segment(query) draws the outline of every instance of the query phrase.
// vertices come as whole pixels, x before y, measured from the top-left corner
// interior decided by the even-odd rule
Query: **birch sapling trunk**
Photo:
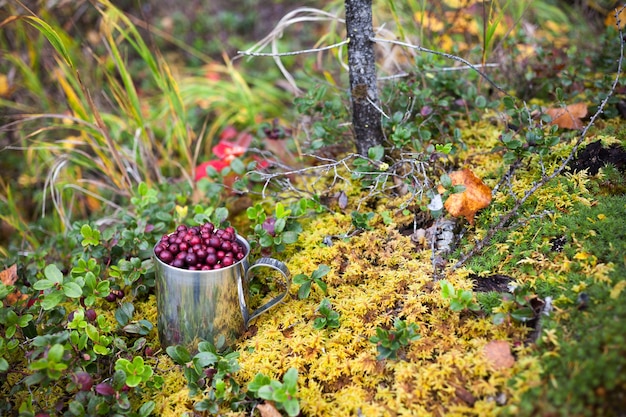
[[[353,126],[357,151],[360,155],[367,156],[369,148],[382,144],[383,138],[381,123],[381,115],[378,95],[375,59],[373,44],[371,40],[374,36],[372,14],[372,0],[345,0],[347,37],[349,38],[348,49],[348,59],[352,112]]]

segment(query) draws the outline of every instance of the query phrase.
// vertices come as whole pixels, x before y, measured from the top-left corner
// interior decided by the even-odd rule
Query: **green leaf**
[[[274,242],[274,239],[268,234],[264,234],[259,240],[260,245],[263,247],[269,247],[273,246]]]
[[[274,397],[274,392],[273,388],[269,385],[264,385],[257,390],[257,394],[259,397],[263,399],[272,401]]]
[[[257,373],[254,378],[248,385],[248,390],[252,391],[253,392],[258,392],[258,390],[262,387],[270,384],[271,379],[267,376],[261,373]]]
[[[284,205],[282,203],[278,202],[275,207],[275,213],[277,221],[279,219],[285,218],[287,214],[286,213]]]
[[[283,378],[283,383],[284,385],[290,393],[295,393],[296,387],[297,385],[298,373],[297,369],[292,367],[285,374]]]
[[[192,358],[188,350],[184,346],[180,345],[176,345],[174,346],[170,346],[166,348],[166,352],[176,363],[180,365],[184,365],[190,362]]]
[[[504,107],[508,110],[515,110],[515,102],[513,97],[509,96],[505,96],[504,98],[503,96],[503,101]]]
[[[534,318],[535,317],[535,313],[533,309],[529,307],[522,307],[524,308],[517,309],[513,311],[510,313],[512,318],[517,321],[521,322],[525,322]]]
[[[315,282],[318,286],[323,292],[325,294],[327,294],[327,284],[323,281],[320,279],[315,279]]]
[[[452,144],[451,143],[447,143],[443,145],[439,144],[436,144],[435,147],[436,152],[441,153],[448,154],[451,152],[452,148]]]
[[[311,280],[310,279],[307,275],[303,274],[298,274],[293,277],[292,282],[297,285],[302,285],[306,282]]]
[[[448,189],[452,187],[452,181],[450,177],[446,174],[442,174],[440,177],[440,179],[441,183],[444,188]]]
[[[139,417],[146,417],[150,416],[156,405],[154,401],[148,401],[141,406],[138,411]]]
[[[201,368],[208,367],[206,366],[212,365],[218,362],[218,357],[214,353],[205,351],[206,352],[199,352],[194,358],[194,360],[195,364]]]
[[[98,329],[93,325],[92,324],[88,324],[85,329],[85,331],[90,340],[91,340],[97,343],[99,341],[100,337]]]
[[[0,357],[0,372],[4,372],[8,371],[9,367],[9,362],[8,364],[7,360],[2,357]]]
[[[41,303],[41,307],[45,310],[50,310],[58,305],[65,299],[65,295],[60,291],[57,290],[45,296]]]
[[[278,234],[282,233],[286,225],[286,219],[284,218],[278,218],[275,223],[274,226],[274,230],[276,234]]]
[[[327,324],[327,319],[324,317],[319,317],[314,320],[313,327],[314,329],[319,330],[323,329]]]
[[[68,282],[63,285],[63,292],[67,297],[72,298],[78,298],[82,296],[82,289],[77,283],[73,282]]]
[[[134,387],[138,386],[142,379],[141,376],[135,375],[130,374],[132,375],[127,374],[126,383],[127,386],[130,387]]]
[[[310,295],[311,287],[311,281],[305,281],[300,287],[298,291],[298,295],[299,299],[306,299]]]
[[[461,311],[465,309],[465,305],[459,301],[455,299],[452,299],[450,302],[450,309],[453,311],[457,312]]]
[[[239,158],[235,158],[230,162],[230,166],[233,171],[234,172],[239,175],[241,175],[245,173],[246,169],[245,164]]]
[[[44,270],[44,274],[47,279],[56,284],[61,284],[63,280],[63,275],[62,273],[55,264],[49,264]]]
[[[453,287],[449,282],[445,280],[440,280],[440,284],[442,291],[442,297],[446,299],[448,299],[452,297],[455,292]]]
[[[85,415],[85,410],[83,404],[79,401],[76,400],[69,403],[69,411],[75,416],[81,416]]]
[[[123,326],[127,325],[132,318],[134,313],[134,308],[135,310],[133,303],[125,302],[117,309],[115,313],[115,317],[119,324]]]
[[[326,265],[321,264],[323,265],[319,265],[317,269],[311,274],[311,279],[315,280],[321,278],[327,274],[330,270],[330,268]]]
[[[99,355],[105,356],[109,354],[110,352],[109,348],[108,347],[96,344],[94,344],[93,347],[93,351],[97,353]]]
[[[384,148],[382,145],[378,145],[368,149],[368,157],[373,160],[378,161],[379,161],[383,158],[384,154]]]
[[[35,282],[32,287],[36,290],[44,290],[52,287],[56,285],[53,281],[46,279],[42,279]]]
[[[475,98],[475,104],[477,108],[482,109],[486,107],[487,103],[487,101],[485,97],[481,95]]]
[[[282,235],[282,242],[285,244],[292,244],[298,241],[298,233],[294,231],[285,231]]]
[[[61,362],[63,358],[64,350],[64,349],[63,345],[59,344],[54,344],[54,345],[50,347],[49,352],[48,350],[47,358],[49,362]]]
[[[298,415],[299,415],[300,411],[299,403],[297,399],[293,399],[283,402],[282,404],[285,410],[290,417],[294,417]]]

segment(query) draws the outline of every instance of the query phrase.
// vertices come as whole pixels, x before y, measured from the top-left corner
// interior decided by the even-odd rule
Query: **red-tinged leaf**
[[[105,383],[100,383],[95,386],[95,390],[98,394],[107,396],[111,396],[115,394],[116,392],[109,384]]]
[[[224,129],[220,134],[219,139],[220,137],[220,141],[231,141],[235,138],[237,137],[238,133],[239,133],[235,127],[231,126],[228,126],[224,128]]]
[[[231,142],[224,141],[220,141],[212,150],[213,154],[219,159],[229,161],[236,157],[245,154],[246,148]]]
[[[201,164],[196,167],[195,176],[196,182],[202,178],[207,177],[207,167],[212,166],[216,171],[220,172],[230,164],[226,161],[218,160],[211,160],[213,161],[208,161]]]

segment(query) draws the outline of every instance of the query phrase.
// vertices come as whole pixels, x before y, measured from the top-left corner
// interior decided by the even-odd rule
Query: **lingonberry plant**
[[[297,386],[298,372],[296,368],[290,368],[283,377],[283,382],[271,379],[267,376],[261,373],[257,374],[253,380],[248,385],[248,390],[252,393],[265,400],[273,402],[276,407],[280,410],[284,410],[290,417],[294,417],[300,414],[300,405],[298,399],[298,390]]]
[[[190,352],[182,345],[169,346],[166,350],[167,354],[182,368],[192,397],[203,394],[203,398],[195,402],[194,409],[200,412],[208,412],[215,415],[219,413],[221,409],[230,405],[231,410],[236,410],[245,397],[245,393],[233,376],[240,368],[238,362],[239,352],[233,352],[223,347],[224,339],[219,339],[215,345],[209,342],[203,341],[198,344],[198,353],[192,356]]]
[[[340,324],[339,320],[340,314],[333,310],[332,306],[329,300],[324,298],[317,309],[319,316],[315,318],[313,326],[316,330],[320,330],[326,328],[330,329],[334,329],[339,328]]]
[[[380,327],[376,328],[376,334],[370,338],[371,342],[376,344],[378,353],[377,360],[391,359],[397,359],[400,351],[408,346],[410,342],[418,340],[421,337],[418,332],[419,328],[416,323],[408,323],[404,320],[397,318],[394,321],[393,329],[388,330]]]

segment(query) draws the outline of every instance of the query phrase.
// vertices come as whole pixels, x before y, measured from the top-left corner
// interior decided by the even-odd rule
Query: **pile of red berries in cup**
[[[222,229],[216,229],[212,223],[208,222],[200,226],[189,227],[185,225],[178,226],[175,232],[163,236],[153,250],[155,255],[163,262],[174,267],[189,270],[210,270],[223,268],[233,265],[245,257],[246,249],[237,239],[236,233],[233,227],[229,226]]]

